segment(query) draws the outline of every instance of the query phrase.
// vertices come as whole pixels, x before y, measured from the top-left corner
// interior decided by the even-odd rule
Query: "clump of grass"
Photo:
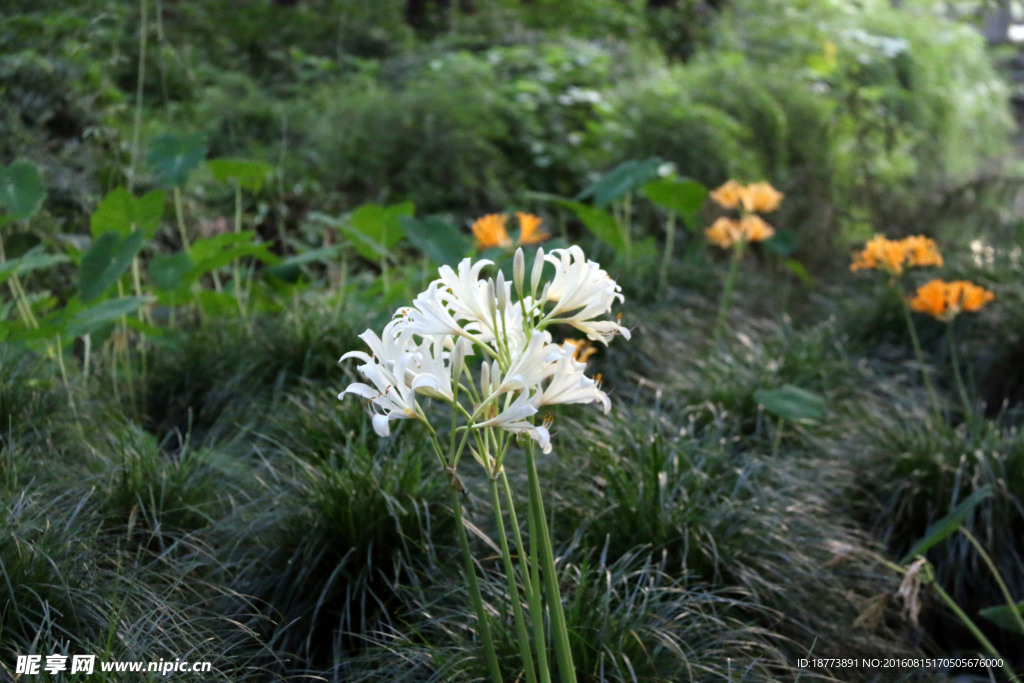
[[[366,638],[393,623],[403,608],[406,588],[419,582],[423,566],[437,566],[433,539],[454,537],[450,516],[442,511],[439,502],[447,499],[447,479],[433,469],[434,455],[406,439],[379,440],[366,432],[366,421],[347,420],[333,393],[297,399],[266,436],[272,444],[267,452],[280,472],[290,472],[287,483],[264,494],[285,502],[248,523],[231,561],[239,567],[238,589],[265,602],[267,614],[278,623],[269,637],[276,649],[293,654],[312,667],[321,667],[366,648]],[[306,448],[292,450],[288,443],[299,433]]]
[[[675,429],[643,418],[646,408],[634,411],[624,410],[605,427],[608,431],[595,438],[599,425],[576,425],[579,431],[588,431],[591,438],[579,438],[567,458],[558,464],[560,481],[572,481],[571,487],[559,486],[567,518],[560,524],[566,528],[579,528],[585,547],[601,547],[611,559],[627,555],[638,546],[665,553],[671,571],[684,571],[709,581],[717,575],[716,543],[723,540],[732,507],[731,499],[745,474],[734,466],[721,433],[697,433],[694,416],[672,415]]]
[[[892,553],[900,558],[925,535],[930,526],[968,496],[986,486],[992,487],[993,495],[980,503],[964,522],[964,527],[982,542],[1013,595],[1024,594],[1024,478],[1024,437],[1018,428],[1003,428],[993,422],[982,422],[976,430],[964,424],[955,429],[945,425],[877,416],[877,434],[868,442],[864,468],[858,477],[874,505],[868,512],[877,531]],[[960,606],[972,614],[979,609],[1005,602],[982,558],[976,553],[965,536],[956,533],[929,550],[927,556],[935,568],[936,579]],[[943,625],[938,632],[952,630]]]
[[[278,318],[269,317],[252,320],[221,320],[186,332],[177,344],[153,356],[144,396],[144,418],[149,430],[178,447],[188,439],[195,443],[214,443],[234,437],[272,413],[274,399],[305,378],[323,378],[337,376],[337,360],[361,328],[351,312],[327,299]]]
[[[232,510],[232,502],[244,497],[243,476],[243,463],[235,456],[214,448],[184,448],[175,453],[165,453],[159,446],[155,437],[135,427],[123,429],[109,468],[103,474],[101,508],[110,515],[110,522],[118,528],[125,528],[129,537],[136,536],[154,549],[163,547],[182,534],[192,533],[215,524]]]
[[[7,344],[0,344],[0,480],[6,481],[14,490],[32,480],[40,471],[32,465],[38,457],[64,465],[48,475],[61,480],[73,480],[87,473],[91,455],[89,442],[105,433],[108,419],[116,419],[109,406],[102,398],[93,399],[86,394],[80,378],[71,375],[67,384],[62,382],[55,365],[36,353]]]

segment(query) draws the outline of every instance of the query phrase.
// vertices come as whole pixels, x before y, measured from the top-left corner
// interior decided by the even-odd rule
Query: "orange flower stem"
[[[731,261],[717,315],[715,324],[712,335],[713,340],[717,343],[723,331],[725,325],[727,314],[729,309],[738,272],[739,264],[742,258],[745,242],[743,239],[738,239],[734,245],[733,256]]]
[[[953,330],[955,317],[947,323],[947,341],[949,348],[950,358],[954,376],[959,396],[963,405],[964,413],[964,419],[973,422],[974,411],[972,403],[969,398],[960,368]]]
[[[912,343],[920,369],[923,381],[934,411],[936,418],[941,421],[942,417],[942,405],[939,399],[931,379],[921,346],[917,335],[915,326],[908,305],[904,302],[902,306],[910,334]]]

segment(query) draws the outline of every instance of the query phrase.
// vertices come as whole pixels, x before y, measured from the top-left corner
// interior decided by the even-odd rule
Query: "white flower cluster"
[[[528,290],[525,286],[525,258],[521,249],[515,253],[513,283],[508,283],[500,271],[495,279],[480,280],[480,271],[492,261],[463,259],[456,271],[447,265],[439,268],[439,276],[408,307],[398,310],[379,336],[370,329],[359,335],[371,352],[351,351],[340,359],[355,358],[363,362],[357,368],[367,382],[352,383],[338,397],[353,393],[370,403],[374,431],[383,438],[390,434],[390,421],[409,418],[428,422],[417,399],[425,397],[450,403],[470,429],[498,428],[531,436],[547,454],[551,449],[548,427],[534,424],[532,418],[544,404],[600,403],[607,413],[611,403],[598,382],[584,374],[585,364],[575,359],[573,343],[555,344],[547,327],[561,322],[585,332],[589,339],[607,344],[614,335],[631,336],[616,320],[601,319],[622,296],[619,286],[599,265],[587,259],[579,246],[536,253]],[[545,264],[554,265],[555,275],[540,288]],[[466,359],[479,358],[479,368],[475,373]]]

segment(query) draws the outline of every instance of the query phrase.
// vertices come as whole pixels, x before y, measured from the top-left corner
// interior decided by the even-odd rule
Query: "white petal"
[[[382,438],[390,436],[389,419],[387,415],[381,414],[374,414],[372,418],[372,425],[375,432]]]

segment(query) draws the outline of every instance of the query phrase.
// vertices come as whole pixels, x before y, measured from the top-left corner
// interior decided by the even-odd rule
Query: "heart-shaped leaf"
[[[574,199],[579,200],[591,198],[596,206],[603,207],[636,190],[657,177],[662,160],[656,157],[643,160],[632,160],[624,162],[609,171],[599,180],[579,193]]]
[[[551,194],[532,192],[528,196],[532,198],[553,202],[572,210],[590,231],[599,239],[617,252],[622,253],[629,250],[628,236],[626,236],[613,215],[603,209],[592,206]]]
[[[140,250],[146,238],[143,232],[138,230],[123,237],[115,232],[106,232],[96,239],[83,257],[79,274],[79,291],[82,302],[87,303],[100,297],[109,290],[129,267],[133,258]]]
[[[295,282],[299,276],[299,266],[310,263],[333,261],[344,245],[332,245],[306,251],[285,259],[275,265],[264,270],[264,274],[289,282]]]
[[[43,253],[43,245],[38,245],[18,258],[8,260],[0,264],[0,284],[14,275],[21,276],[37,270],[68,261],[67,257],[63,255],[54,255]]]
[[[366,204],[356,209],[341,226],[342,232],[353,241],[353,246],[360,255],[368,260],[377,261],[388,254],[402,238],[404,233],[399,217],[413,215],[415,209],[411,201],[385,207],[375,204]]]
[[[241,188],[254,193],[259,191],[272,169],[270,165],[262,162],[239,159],[220,158],[207,161],[207,165],[213,175],[218,181],[228,183],[237,183]]]
[[[126,188],[117,188],[109,193],[103,198],[90,218],[90,229],[93,236],[98,237],[104,233],[111,232],[124,236],[135,230],[140,230],[149,238],[153,237],[159,227],[164,208],[165,194],[162,190],[153,190],[136,199]]]
[[[708,189],[702,184],[689,178],[667,177],[651,181],[643,186],[643,192],[651,201],[676,214],[683,219],[686,225],[692,228],[696,224],[695,217],[700,210],[708,194]]]
[[[188,285],[188,276],[194,265],[193,261],[189,254],[182,252],[174,254],[165,254],[154,256],[149,264],[148,271],[150,279],[155,287],[161,291],[175,291]]]
[[[0,204],[6,212],[6,216],[2,218],[3,222],[27,219],[37,212],[46,196],[46,190],[36,166],[26,160],[17,160],[5,167],[0,167]]]
[[[109,299],[80,311],[69,322],[67,330],[70,335],[79,336],[93,332],[103,326],[135,312],[140,308],[156,300],[152,297],[124,297]]]
[[[200,165],[207,153],[207,146],[204,135],[200,133],[181,135],[166,133],[154,137],[150,142],[147,157],[149,163],[157,173],[160,184],[169,188],[180,187],[185,184],[191,172]]]
[[[470,252],[472,245],[468,237],[455,226],[442,218],[434,216],[418,219],[407,216],[402,216],[400,222],[407,238],[423,254],[437,265],[456,264]]]

